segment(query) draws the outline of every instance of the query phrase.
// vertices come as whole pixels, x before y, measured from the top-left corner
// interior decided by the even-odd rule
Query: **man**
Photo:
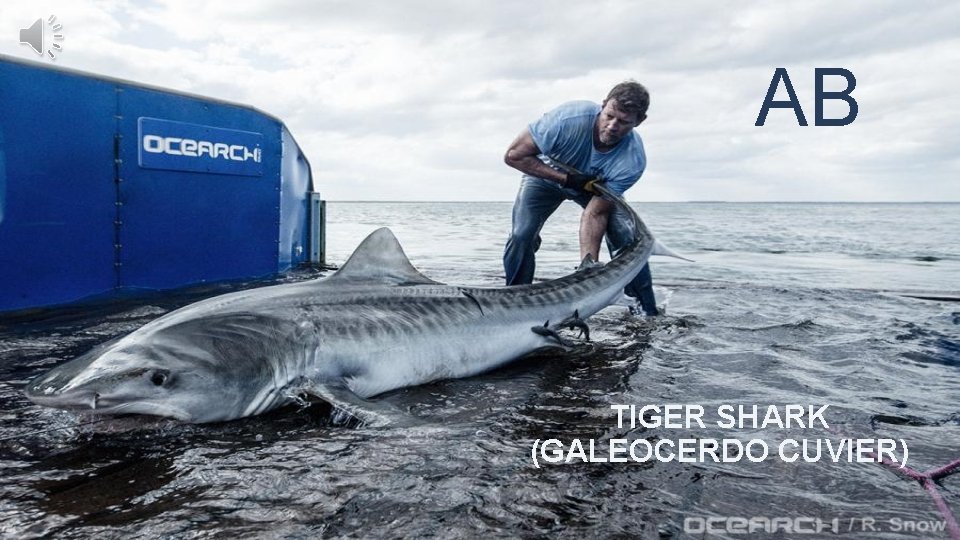
[[[505,155],[505,163],[523,173],[522,182],[513,209],[511,234],[506,245],[503,259],[507,285],[532,283],[535,269],[535,253],[540,245],[540,230],[547,219],[564,200],[573,200],[583,208],[579,234],[581,260],[588,254],[598,261],[601,240],[605,231],[611,255],[634,239],[629,217],[614,208],[611,202],[593,194],[591,184],[601,178],[610,189],[621,195],[637,181],[645,169],[646,159],[641,138],[633,129],[645,120],[650,97],[645,87],[634,81],[626,81],[615,86],[601,104],[585,101],[572,101],[561,105],[530,125],[512,142]],[[626,295],[635,298],[648,316],[658,315],[649,267],[645,265],[638,275],[625,289]]]

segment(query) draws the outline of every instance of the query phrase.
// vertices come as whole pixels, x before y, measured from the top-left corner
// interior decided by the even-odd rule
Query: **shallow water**
[[[81,425],[86,419],[32,405],[20,392],[26,381],[110,338],[124,334],[177,307],[205,297],[262,282],[226,285],[0,318],[0,535],[16,537],[321,537],[629,536],[643,538],[703,537],[682,530],[686,518],[735,517],[839,518],[845,538],[947,537],[946,533],[896,531],[889,520],[943,520],[920,485],[874,463],[784,463],[773,456],[759,463],[576,463],[533,467],[530,449],[536,439],[677,439],[681,437],[763,439],[774,445],[785,438],[903,438],[910,447],[909,465],[922,471],[960,458],[960,303],[917,299],[906,295],[953,297],[960,295],[960,205],[752,204],[636,204],[657,237],[698,262],[654,260],[653,270],[659,301],[667,305],[666,317],[631,319],[623,307],[611,307],[590,319],[593,340],[565,352],[543,352],[482,376],[393,391],[377,399],[420,421],[413,427],[374,427],[332,421],[331,407],[318,403],[224,424],[196,425],[130,420]],[[340,264],[367,233],[383,224],[393,228],[414,264],[432,278],[458,284],[499,286],[501,249],[509,227],[509,203],[329,203],[328,261]],[[721,404],[827,405],[830,429],[720,429],[709,412]],[[708,411],[706,428],[618,428],[610,404],[698,403]],[[537,276],[552,279],[576,266],[576,207],[564,206],[546,227]],[[940,480],[938,489],[955,512],[960,513],[959,474]],[[320,274],[304,270],[279,280],[291,282]],[[863,530],[865,517],[875,519],[874,531]],[[759,532],[750,538],[793,537]]]

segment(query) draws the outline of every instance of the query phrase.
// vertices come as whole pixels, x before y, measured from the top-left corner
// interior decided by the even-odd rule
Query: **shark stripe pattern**
[[[538,349],[563,343],[556,331],[563,327],[587,328],[583,320],[613,302],[655,250],[655,239],[639,217],[623,199],[600,184],[595,189],[614,203],[615,211],[628,213],[636,229],[635,240],[604,265],[586,260],[576,272],[558,279],[527,285],[493,288],[468,287],[440,284],[422,275],[410,263],[394,235],[384,227],[368,235],[338,272],[326,278],[236,292],[207,299],[166,314],[124,337],[109,342],[27,383],[26,396],[37,404],[64,409],[109,414],[147,414],[200,423],[229,420],[263,413],[292,401],[290,388],[313,387],[366,398],[394,389],[442,379],[471,376],[502,365]]]

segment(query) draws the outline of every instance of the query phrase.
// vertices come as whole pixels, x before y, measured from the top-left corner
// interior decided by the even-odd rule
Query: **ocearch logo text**
[[[164,154],[177,156],[200,157],[208,156],[212,158],[243,162],[250,160],[260,164],[262,157],[262,152],[260,148],[251,149],[242,145],[230,145],[223,143],[174,137],[163,137],[156,135],[143,135],[143,151],[156,154]]]

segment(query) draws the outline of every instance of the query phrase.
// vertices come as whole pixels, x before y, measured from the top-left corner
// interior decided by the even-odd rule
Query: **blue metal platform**
[[[323,204],[314,188],[309,163],[283,122],[252,107],[0,56],[0,312],[46,306],[129,288],[168,289],[203,282],[268,276],[300,264],[323,263]]]

